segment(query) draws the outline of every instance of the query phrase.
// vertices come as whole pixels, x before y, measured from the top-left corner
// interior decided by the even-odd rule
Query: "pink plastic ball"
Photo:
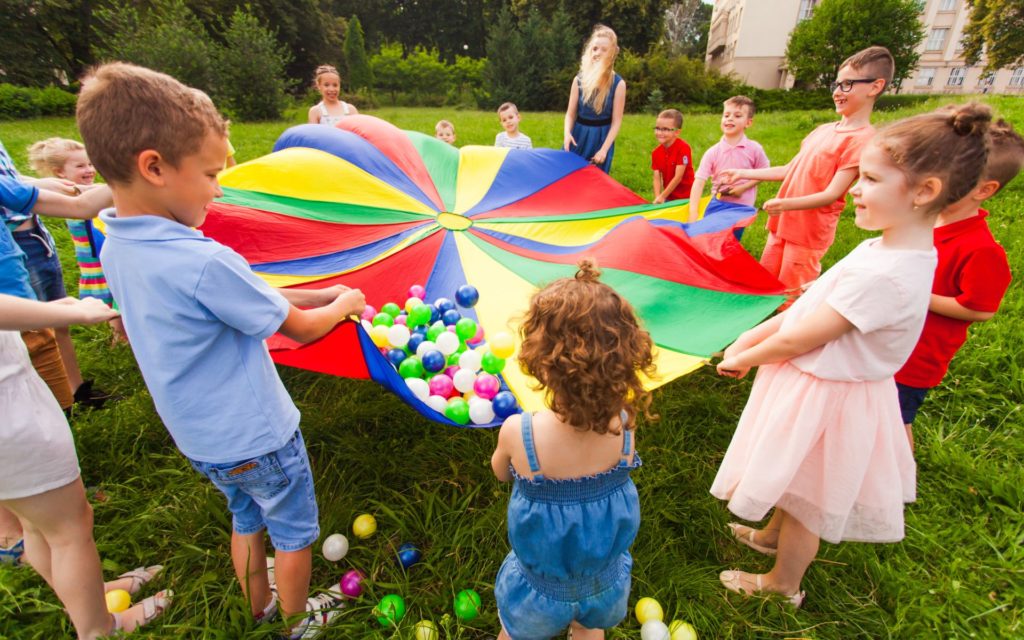
[[[450,378],[454,378],[454,376],[459,370],[459,365],[453,365],[448,367],[444,371],[445,375],[446,375]]]
[[[490,400],[497,394],[500,389],[500,381],[496,376],[486,373],[481,373],[474,382],[473,388],[477,396],[484,399]]]
[[[362,595],[363,589],[361,583],[365,576],[359,570],[350,570],[344,574],[340,582],[341,591],[346,596],[350,598],[357,598]]]
[[[482,326],[478,325],[477,330],[475,334],[467,343],[473,345],[478,344],[484,340],[485,334],[484,330]]]
[[[363,311],[361,315],[361,319],[369,321],[372,321],[374,317],[377,313],[377,311],[372,305],[366,304]]]
[[[438,374],[430,379],[429,384],[429,390],[432,395],[439,395],[445,397],[449,395],[454,387],[452,379],[447,374]]]
[[[425,289],[422,285],[414,284],[409,288],[407,297],[411,298],[415,297],[421,300],[425,299],[426,293]]]
[[[395,324],[403,325],[407,325],[407,316],[405,315],[398,315],[394,320]]]

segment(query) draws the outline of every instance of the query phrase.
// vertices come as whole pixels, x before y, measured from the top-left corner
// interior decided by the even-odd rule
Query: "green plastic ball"
[[[472,589],[461,590],[455,597],[453,603],[455,614],[460,621],[470,621],[476,618],[480,614],[481,601],[480,596]]]
[[[441,321],[437,321],[428,329],[427,334],[427,339],[431,341],[436,341],[436,338],[443,332],[447,330],[445,325]]]
[[[421,304],[414,307],[408,313],[408,317],[407,324],[411,327],[428,324],[431,317],[431,307],[425,304]]]
[[[372,324],[374,326],[383,326],[390,327],[394,325],[394,317],[389,314],[385,312],[380,312],[373,317]]]
[[[397,304],[393,302],[389,302],[384,304],[381,308],[381,312],[385,313],[389,315],[393,318],[396,318],[401,312],[401,307]]]
[[[469,404],[461,397],[451,398],[444,411],[446,417],[459,424],[466,425],[469,421]]]
[[[482,371],[492,374],[499,374],[504,368],[506,363],[505,359],[500,358],[490,351],[485,351],[482,357],[481,364]]]
[[[403,619],[406,613],[406,605],[403,599],[398,595],[392,594],[388,594],[381,599],[374,611],[378,621],[382,626],[387,627],[397,626],[399,622]]]
[[[456,324],[456,333],[460,339],[464,342],[472,338],[476,334],[477,328],[477,323],[471,318],[463,317]]]
[[[422,378],[424,374],[424,369],[420,360],[417,356],[410,356],[401,362],[399,366],[399,373],[402,378]]]

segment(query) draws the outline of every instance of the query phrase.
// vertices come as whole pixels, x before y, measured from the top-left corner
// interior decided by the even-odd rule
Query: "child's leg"
[[[767,583],[771,590],[786,594],[792,594],[798,591],[804,574],[818,552],[821,539],[809,530],[795,518],[779,509],[775,512],[783,514],[778,541],[778,552],[775,565],[766,575]]]
[[[306,612],[306,603],[310,588],[312,557],[312,546],[296,551],[286,551],[276,550],[275,555],[275,576],[280,604],[280,608],[285,618]]]
[[[52,587],[66,608],[79,637],[89,640],[109,634],[114,621],[106,608],[100,562],[92,534],[92,510],[86,499],[83,484],[79,479],[68,485],[28,498],[7,501],[3,504],[16,514],[22,522],[25,532],[27,559]]]
[[[905,430],[906,434],[910,447],[912,453],[914,453],[914,440],[912,430],[912,424],[905,424]]]
[[[260,614],[270,604],[271,594],[267,571],[264,530],[250,534],[242,534],[233,531],[231,542],[231,556],[236,575],[250,604],[250,608],[254,616]]]
[[[573,621],[570,627],[572,640],[604,640],[605,634],[604,629],[589,629],[582,626],[577,622]]]
[[[66,410],[72,407],[74,401],[72,391],[62,362],[53,329],[44,329],[33,331],[23,331],[21,335],[29,353],[32,364],[37,373],[48,385],[62,409]]]
[[[12,512],[5,508],[0,507],[0,547],[9,547],[17,543],[23,536],[21,525],[19,520]]]
[[[68,327],[55,328],[56,339],[62,361],[67,375],[69,385],[73,393],[82,384],[83,380],[77,359],[75,348],[70,335],[70,331]]]

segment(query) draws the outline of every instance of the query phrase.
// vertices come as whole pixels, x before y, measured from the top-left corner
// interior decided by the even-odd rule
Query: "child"
[[[456,135],[453,123],[447,120],[439,120],[435,126],[435,137],[449,144],[455,145]]]
[[[682,113],[675,109],[663,110],[658,116],[654,129],[658,145],[652,152],[653,187],[654,203],[659,204],[667,201],[684,199],[689,197],[694,178],[692,163],[692,152],[688,143],[678,137],[683,121]]]
[[[35,172],[40,176],[55,177],[69,180],[80,187],[89,187],[93,185],[96,173],[86,153],[84,145],[74,140],[58,138],[50,138],[33,144],[28,150],[29,162]],[[113,306],[113,300],[103,274],[96,245],[92,220],[67,219],[66,222],[75,248],[76,258],[80,271],[78,291],[80,298],[93,297],[99,299],[109,306]],[[123,324],[119,316],[109,321],[116,340],[124,340]],[[67,329],[57,331],[59,337]]]
[[[496,135],[494,146],[498,147],[516,149],[532,149],[532,141],[528,136],[519,131],[520,114],[515,104],[510,102],[505,102],[497,110],[501,124],[504,130]]]
[[[616,33],[608,27],[598,24],[594,29],[583,49],[579,72],[572,83],[564,124],[563,149],[577,154],[596,165],[605,173],[609,174],[614,154],[614,144],[621,126],[626,102],[626,83],[614,70],[614,63],[619,51]]]
[[[323,97],[321,101],[309,109],[307,121],[311,124],[319,124],[333,126],[346,116],[358,114],[358,109],[353,105],[340,100],[339,96],[341,87],[340,75],[336,68],[330,65],[321,65],[315,70],[314,85]]]
[[[712,495],[729,502],[729,510],[746,520],[760,520],[774,506],[772,520],[760,531],[735,523],[729,524],[737,541],[777,558],[773,568],[765,575],[726,570],[719,577],[728,590],[750,594],[768,592],[782,594],[794,607],[802,604],[801,579],[818,550],[819,541],[897,542],[904,537],[903,504],[915,500],[915,466],[908,442],[899,429],[899,405],[893,376],[913,349],[924,322],[936,259],[931,232],[938,212],[972,191],[986,162],[989,109],[985,105],[969,104],[950,112],[937,111],[902,120],[881,131],[864,150],[859,163],[860,179],[852,191],[858,227],[883,234],[865,241],[818,280],[786,311],[745,333],[726,350],[718,369],[721,374],[742,378],[751,367],[760,366],[749,399],[711,489]]]
[[[821,259],[833,242],[838,219],[845,205],[845,194],[857,176],[857,166],[861,150],[874,134],[870,119],[875,100],[891,83],[894,67],[892,55],[886,48],[874,45],[844,60],[832,85],[832,96],[841,121],[820,125],[804,139],[797,155],[784,166],[759,169],[728,169],[721,172],[719,186],[731,188],[736,182],[744,180],[781,180],[782,184],[776,197],[765,202],[763,208],[770,216],[767,223],[768,237],[760,262],[785,285],[790,295],[787,307],[821,272]]]
[[[895,377],[898,389],[902,416],[909,442],[913,450],[912,422],[928,391],[941,382],[953,357],[967,339],[968,328],[972,322],[984,322],[994,316],[1011,281],[1011,275],[1005,251],[994,239],[985,220],[989,212],[979,208],[980,204],[997,193],[1019,173],[1024,163],[1024,141],[1007,122],[1000,120],[990,130],[991,145],[987,162],[981,181],[967,196],[943,210],[937,218],[934,237],[938,260],[929,308],[922,333],[912,354]]]
[[[630,304],[598,279],[599,271],[591,260],[582,260],[574,278],[561,278],[534,295],[522,326],[521,367],[544,387],[550,410],[511,416],[502,424],[491,466],[498,480],[515,482],[508,509],[509,538],[512,548],[496,577],[495,592],[502,628],[499,640],[552,637],[571,625],[574,640],[604,638],[602,630],[615,626],[626,616],[632,561],[629,551],[640,523],[638,494],[629,473],[641,464],[633,443],[636,416],[641,411],[649,418],[650,395],[645,391],[639,373],[654,376],[651,337],[641,328]],[[600,347],[614,343],[614,350]]]
[[[112,293],[123,309],[125,330],[157,410],[183,455],[226,496],[233,518],[231,553],[235,571],[255,617],[262,621],[274,613],[278,599],[286,617],[309,613],[292,632],[295,638],[335,613],[322,611],[333,603],[330,598],[307,600],[311,568],[311,547],[319,534],[312,476],[299,424],[299,414],[279,378],[263,340],[276,332],[303,343],[322,337],[339,322],[364,309],[363,293],[338,286],[319,290],[274,290],[252,272],[243,257],[192,229],[202,224],[210,201],[221,194],[217,179],[226,155],[225,123],[210,100],[166,75],[129,64],[115,63],[101,66],[83,85],[77,108],[77,123],[96,167],[113,188],[116,210],[101,214],[108,233],[101,256]],[[264,528],[276,549],[276,596],[271,593],[264,548]]]
[[[755,108],[754,100],[742,95],[737,95],[726,100],[723,105],[723,112],[720,124],[723,137],[703,154],[689,195],[690,203],[689,222],[695,222],[700,214],[700,203],[707,180],[712,179],[711,193],[714,199],[753,207],[756,199],[757,180],[748,180],[725,187],[720,184],[719,173],[727,169],[764,169],[769,167],[770,163],[761,145],[745,136],[745,132],[753,123]]]

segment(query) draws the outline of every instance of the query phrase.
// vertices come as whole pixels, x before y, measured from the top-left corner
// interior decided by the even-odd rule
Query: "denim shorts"
[[[275,549],[281,551],[298,551],[311,545],[319,538],[318,513],[311,470],[301,431],[296,429],[295,435],[282,447],[276,451],[251,459],[225,463],[212,463],[189,460],[193,467],[208,478],[227,497],[229,509],[233,517],[233,531],[245,536],[266,529]]]
[[[912,424],[921,405],[931,388],[918,388],[896,383],[897,388],[901,414],[904,424]]]
[[[501,623],[513,640],[546,640],[562,634],[574,620],[587,629],[609,629],[620,623],[627,616],[631,579],[632,558],[627,552],[611,567],[608,576],[581,582],[584,592],[578,600],[563,597],[565,586],[537,584],[537,579],[529,577],[512,551],[506,558],[498,574],[495,585],[495,594]]]
[[[64,284],[61,265],[51,237],[48,231],[40,225],[31,229],[12,232],[13,237],[26,256],[31,287],[40,301],[49,301],[58,300],[67,296]]]

